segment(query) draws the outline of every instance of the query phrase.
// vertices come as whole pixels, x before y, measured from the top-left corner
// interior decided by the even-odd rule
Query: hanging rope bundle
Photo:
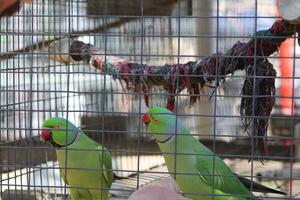
[[[162,86],[169,95],[167,107],[171,110],[174,110],[175,100],[175,95],[186,88],[190,96],[190,103],[194,105],[200,98],[201,89],[205,86],[213,87],[211,85],[215,80],[214,88],[218,87],[226,78],[228,74],[233,74],[238,70],[245,70],[247,75],[241,92],[242,98],[240,112],[245,130],[252,135],[261,155],[265,155],[267,152],[266,140],[268,124],[268,120],[274,104],[275,98],[275,82],[276,72],[272,64],[268,61],[267,57],[276,52],[283,41],[297,33],[299,38],[300,24],[292,24],[284,20],[279,20],[274,23],[270,29],[256,32],[253,36],[247,43],[237,42],[228,51],[223,54],[215,54],[202,60],[192,61],[182,64],[167,64],[160,66],[151,66],[134,62],[106,53],[93,45],[73,40],[67,42],[69,47],[65,53],[70,56],[70,61],[86,61],[92,66],[100,70],[101,73],[110,74],[113,78],[126,82],[126,88],[142,92],[147,106],[149,105],[149,95],[153,87],[158,86]],[[53,44],[51,49],[57,47]]]

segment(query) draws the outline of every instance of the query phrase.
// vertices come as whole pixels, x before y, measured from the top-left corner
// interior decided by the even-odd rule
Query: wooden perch
[[[137,19],[134,17],[129,17],[131,18],[124,17],[110,23],[98,26],[98,27],[92,29],[76,31],[70,33],[70,38],[74,39],[85,35],[95,33],[106,32],[108,29],[121,26],[123,24]],[[62,38],[57,38],[51,39],[44,41],[44,40],[34,44],[29,45],[17,50],[8,52],[1,52],[0,55],[0,60],[4,60],[9,59],[24,53],[27,52],[31,52],[35,50],[39,50],[48,47],[51,43],[59,41]]]

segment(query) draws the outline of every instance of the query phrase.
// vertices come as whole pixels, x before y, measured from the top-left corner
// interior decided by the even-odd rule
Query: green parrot
[[[43,123],[43,128],[41,132],[41,140],[45,143],[46,141],[50,143],[56,148],[56,152],[61,174],[61,176],[69,187],[71,198],[73,200],[107,200],[110,188],[113,180],[112,163],[110,154],[108,150],[91,139],[81,131],[75,127],[72,123],[62,118],[55,117],[47,120]]]
[[[163,154],[168,170],[171,175],[177,182],[181,190],[186,197],[195,200],[208,200],[212,199],[219,200],[241,200],[252,199],[260,199],[251,195],[250,188],[254,191],[267,193],[268,192],[282,194],[286,194],[283,192],[275,190],[251,181],[232,172],[231,170],[222,160],[190,134],[188,129],[184,128],[174,113],[163,107],[154,107],[149,110],[149,113],[143,115],[142,122],[148,126],[148,130],[154,137],[158,144],[160,149]]]

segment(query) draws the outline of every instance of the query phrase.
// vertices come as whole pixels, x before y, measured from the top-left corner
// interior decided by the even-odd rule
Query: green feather
[[[63,179],[69,187],[72,200],[107,200],[109,191],[113,180],[112,165],[111,157],[109,151],[91,139],[82,132],[77,129],[73,124],[62,118],[52,118],[43,122],[43,127],[46,128],[51,129],[52,132],[53,142],[63,145],[67,145],[66,147],[58,148],[56,149],[57,157],[61,173]]]
[[[212,199],[219,200],[243,200],[250,199],[251,194],[249,190],[222,160],[191,135],[187,129],[183,127],[175,115],[166,108],[158,107],[154,107],[149,110],[150,118],[150,122],[148,126],[149,131],[156,139],[165,159],[168,170],[171,175],[177,182],[181,190],[184,194],[187,197],[194,200],[208,200]],[[257,198],[252,196],[252,199],[259,199]]]

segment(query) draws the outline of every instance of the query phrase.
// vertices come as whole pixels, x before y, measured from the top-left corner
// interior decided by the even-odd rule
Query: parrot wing
[[[111,156],[109,152],[106,148],[99,145],[98,147],[100,155],[99,154],[99,159],[103,164],[103,175],[106,182],[109,187],[111,187],[111,186],[113,179],[112,163]]]
[[[225,193],[231,194],[248,195],[251,193],[249,191],[232,172],[228,166],[218,157],[217,156],[213,156],[213,154],[204,156],[202,151],[196,151],[195,153],[201,155],[196,155],[196,167],[200,174],[201,179],[205,181],[207,184],[216,189]]]
[[[268,193],[272,193],[286,195],[284,192],[269,188],[263,185],[259,184],[237,174],[233,173],[229,167],[218,157],[215,158],[215,172],[213,177],[213,159],[212,155],[207,157],[203,156],[197,156],[197,162],[196,166],[200,173],[201,179],[205,181],[206,183],[219,190],[226,193],[233,194],[241,194],[250,195],[251,186],[254,192]]]

